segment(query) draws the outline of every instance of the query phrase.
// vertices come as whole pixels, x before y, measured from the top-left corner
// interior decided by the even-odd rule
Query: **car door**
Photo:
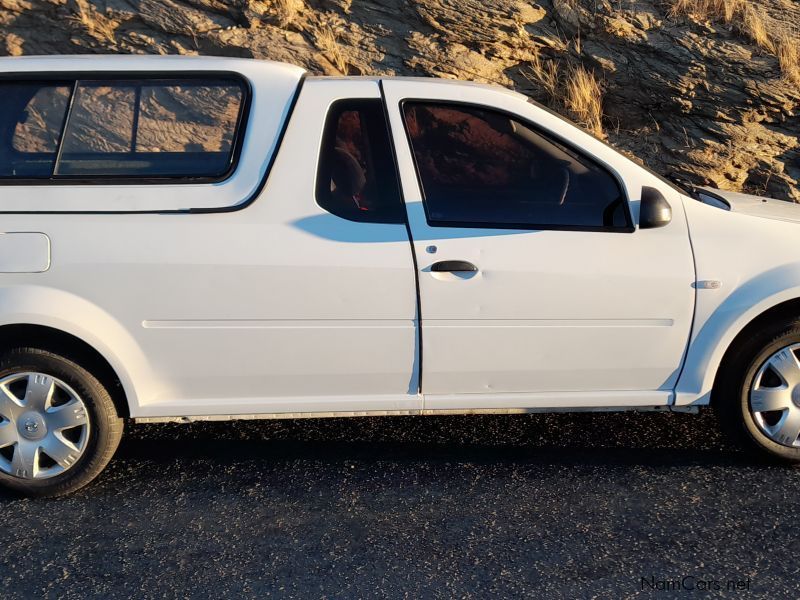
[[[223,182],[186,181],[163,175],[178,164],[199,170],[235,137],[235,112],[207,102],[230,95],[228,82],[196,74],[188,83],[180,73],[142,86],[139,72],[135,79],[124,77],[76,85],[43,80],[2,89],[17,107],[9,120],[0,115],[0,132],[18,132],[0,151],[13,151],[14,162],[0,162],[1,207],[48,199],[54,212],[84,197],[107,203],[108,210],[3,214],[2,233],[21,232],[36,255],[15,261],[14,272],[0,274],[4,324],[32,323],[63,330],[97,347],[112,362],[126,385],[133,418],[413,410],[419,409],[415,273],[378,81],[311,79],[303,84],[268,176],[269,149],[278,128],[270,129],[292,98],[273,76],[256,78],[240,159],[231,176]],[[136,211],[138,203],[170,202],[191,190],[199,199],[245,200],[263,176],[266,180],[252,201],[230,210]],[[51,182],[50,177],[59,160],[74,179]],[[58,127],[68,122],[60,155]],[[19,118],[27,104],[36,119]]]
[[[674,217],[665,228],[640,230],[635,225],[642,185],[666,185],[597,140],[513,93],[477,86],[387,79],[383,84],[418,267],[422,322],[422,386],[426,409],[654,405],[669,403],[688,338],[694,306],[694,269],[686,222],[679,195],[666,187]]]
[[[181,373],[189,373],[184,393],[195,411],[228,409],[235,413],[344,413],[356,411],[405,411],[419,408],[416,351],[416,294],[412,256],[387,138],[388,134],[377,82],[359,81],[339,82],[310,78],[303,85],[262,193],[249,206],[239,211],[216,215],[190,215],[184,240],[191,240],[192,249],[169,249],[185,262],[162,260],[178,280],[150,311],[160,320],[146,331],[148,351],[167,357]],[[212,266],[191,270],[185,264],[202,256]],[[194,401],[201,393],[212,399]],[[208,391],[193,383],[198,378]],[[385,176],[385,163],[392,167]],[[397,211],[388,206],[396,201]]]

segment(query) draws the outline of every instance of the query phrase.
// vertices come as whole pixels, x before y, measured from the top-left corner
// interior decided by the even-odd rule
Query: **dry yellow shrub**
[[[773,38],[769,32],[762,13],[760,9],[748,4],[743,10],[741,20],[739,27],[746,36],[754,43],[761,48],[770,52],[775,53],[776,47]]]
[[[83,26],[91,37],[100,42],[116,45],[115,33],[119,24],[114,20],[102,14],[91,4],[85,0],[75,0],[76,10],[76,14],[69,16],[68,19]]]
[[[800,56],[798,35],[784,26],[773,22],[769,22],[763,10],[755,3],[745,0],[669,0],[670,16],[687,16],[702,20],[717,20],[731,25],[761,49],[773,54],[778,58],[784,78],[797,83],[800,79]]]
[[[776,51],[780,64],[782,73],[790,81],[800,86],[800,41],[797,36],[785,31],[778,40]]]
[[[316,32],[315,39],[316,46],[320,49],[337,70],[342,73],[347,73],[348,62],[339,45],[335,31],[330,25],[324,25]]]
[[[559,67],[557,62],[553,60],[543,61],[539,52],[535,52],[532,59],[529,64],[530,70],[523,73],[527,80],[543,88],[551,100],[556,98],[560,79]]]
[[[599,83],[593,73],[582,66],[569,68],[566,79],[566,85],[564,102],[567,108],[578,122],[598,137],[604,137],[602,122],[602,91]]]
[[[281,27],[285,27],[292,23],[303,4],[302,0],[274,0],[273,7],[278,23]]]

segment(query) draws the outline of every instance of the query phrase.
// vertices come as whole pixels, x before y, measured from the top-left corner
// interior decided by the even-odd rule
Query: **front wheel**
[[[110,460],[120,441],[123,425],[108,391],[93,374],[65,356],[41,349],[17,348],[0,356],[0,485],[28,496],[46,497],[63,495],[79,489],[95,478]]]
[[[747,448],[786,462],[800,463],[800,320],[790,320],[764,327],[750,336],[735,347],[722,366],[715,388],[713,402],[725,430],[734,440]]]

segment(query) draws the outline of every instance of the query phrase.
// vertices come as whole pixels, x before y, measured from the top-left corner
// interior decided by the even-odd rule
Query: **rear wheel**
[[[120,441],[123,426],[108,391],[93,374],[69,358],[53,352],[31,348],[17,348],[0,356],[0,485],[25,495],[42,497],[63,495],[79,489],[95,478],[110,460]]]
[[[737,442],[745,447],[784,461],[800,463],[800,320],[791,320],[764,327],[750,336],[733,349],[721,369],[714,392],[714,404],[726,432]]]

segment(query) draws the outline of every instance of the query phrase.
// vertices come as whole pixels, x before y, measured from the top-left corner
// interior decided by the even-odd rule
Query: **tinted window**
[[[81,153],[91,153],[96,155],[126,153],[131,152],[134,123],[134,108],[136,104],[136,88],[131,85],[118,84],[113,86],[89,85],[78,85],[66,131],[62,151],[61,159],[56,172],[61,173],[69,172],[70,163],[75,155]]]
[[[52,172],[72,87],[72,83],[41,82],[0,83],[0,177],[47,177]]]
[[[120,80],[105,81],[23,82],[0,82],[0,178],[85,178],[115,176],[138,178],[187,177],[218,178],[226,174],[232,166],[241,117],[246,99],[244,85],[236,79],[156,79]]]
[[[199,151],[229,153],[232,149],[241,100],[241,91],[237,86],[221,85],[201,85],[189,86],[173,85],[145,86],[141,88],[140,112],[138,122],[136,144],[144,150],[163,152]],[[175,114],[177,118],[173,120],[164,117],[170,113]]]
[[[243,99],[243,88],[236,82],[214,81],[114,82],[79,82],[65,131],[61,152],[55,171],[56,175],[102,176],[107,175],[151,176],[220,176],[230,168],[235,133]]]
[[[502,113],[466,105],[407,102],[402,108],[422,188],[427,219],[431,225],[522,227],[628,228],[630,224],[625,198],[615,178],[599,165],[556,142],[545,137],[524,124]]]
[[[381,101],[377,100],[345,100],[335,103],[329,110],[324,130],[316,186],[316,196],[318,204],[330,213],[349,220],[365,222],[404,223],[404,210],[399,191],[396,172],[391,152],[387,126]]]

